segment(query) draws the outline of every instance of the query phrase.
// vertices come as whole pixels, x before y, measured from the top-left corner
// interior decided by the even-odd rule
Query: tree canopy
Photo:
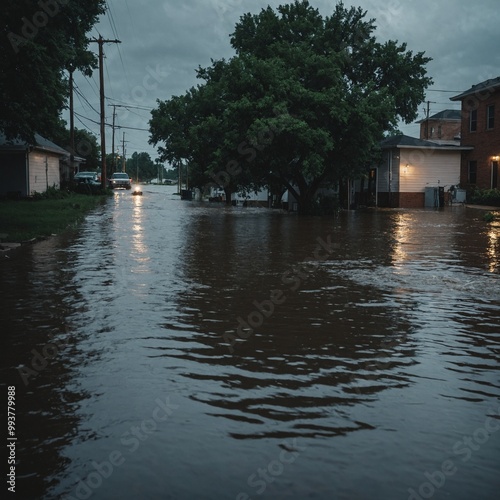
[[[330,16],[324,17],[305,0],[297,1],[274,10],[270,6],[257,14],[244,14],[236,25],[230,41],[237,55],[229,61],[213,61],[212,67],[197,70],[203,83],[181,96],[158,104],[151,121],[151,143],[161,144],[160,151],[164,158],[197,163],[198,181],[213,181],[229,191],[243,188],[254,189],[260,186],[285,186],[295,195],[302,213],[310,212],[313,198],[319,187],[337,184],[348,178],[355,178],[365,172],[384,132],[394,129],[400,119],[408,123],[416,118],[418,105],[424,100],[424,91],[431,82],[424,66],[431,60],[422,53],[415,54],[397,41],[377,42],[374,35],[375,19],[366,20],[366,12],[360,8],[347,8],[340,1]]]
[[[89,76],[96,65],[95,55],[88,49],[89,40],[87,35],[105,9],[105,0],[6,0],[2,6],[2,20],[0,24],[0,66],[2,70],[0,74],[0,128],[8,138],[21,137],[32,142],[35,132],[52,133],[57,130],[59,116],[68,96],[68,84],[66,70],[80,70]]]
[[[134,152],[131,157],[126,160],[126,171],[132,179],[142,181],[148,181],[158,176],[158,170],[156,165],[147,152]]]

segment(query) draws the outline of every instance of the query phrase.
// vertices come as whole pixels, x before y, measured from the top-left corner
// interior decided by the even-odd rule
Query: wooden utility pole
[[[70,69],[69,74],[69,92],[70,122],[70,168],[71,168],[69,180],[73,180],[74,172],[74,166],[75,146],[74,123],[74,108],[73,85],[73,69]]]
[[[100,123],[101,145],[101,160],[102,164],[101,177],[101,185],[104,190],[107,186],[106,171],[106,154],[105,131],[105,104],[104,81],[104,63],[103,65],[104,58],[103,47],[104,43],[122,43],[118,40],[106,40],[99,36],[98,40],[91,40],[99,45],[99,68],[100,90]]]
[[[115,152],[115,126],[116,108],[114,104],[113,107],[113,112],[112,133],[112,164],[111,173],[113,173],[116,171]]]
[[[426,114],[425,131],[425,139],[428,140],[429,138],[429,122],[430,108],[430,104],[436,102],[428,101],[427,102]]]
[[[125,137],[125,132],[123,132],[122,150],[123,154],[122,159],[122,172],[125,172],[126,170],[126,161],[125,156],[126,152],[125,145],[126,144]]]

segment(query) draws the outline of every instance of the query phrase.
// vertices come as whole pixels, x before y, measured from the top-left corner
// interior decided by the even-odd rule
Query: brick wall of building
[[[399,195],[399,208],[423,208],[425,203],[425,193],[421,192],[400,192]]]
[[[427,130],[425,122],[422,122],[420,128],[420,139],[427,140],[446,140],[453,141],[461,132],[461,121],[443,120],[434,120],[430,119],[428,123],[428,138],[426,135]]]
[[[461,182],[463,186],[469,184],[469,161],[477,161],[477,175],[476,186],[483,189],[487,189],[491,188],[491,169],[492,162],[496,156],[500,156],[500,90],[488,92],[484,91],[480,94],[467,97],[462,101],[462,113],[463,117],[461,130],[462,140],[462,145],[474,147],[472,151],[463,153],[461,165]],[[487,130],[487,108],[491,105],[495,105],[494,124],[494,129]],[[470,131],[470,119],[471,111],[477,108],[477,129],[474,133]],[[495,187],[500,187],[500,184]]]

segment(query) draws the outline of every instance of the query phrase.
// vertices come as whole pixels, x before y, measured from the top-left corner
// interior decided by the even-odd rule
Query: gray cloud
[[[287,0],[147,0],[108,0],[111,12],[102,18],[94,33],[109,38],[118,37],[122,42],[121,46],[106,45],[106,95],[115,100],[108,103],[154,108],[157,99],[163,100],[183,93],[197,83],[195,71],[199,66],[208,66],[211,59],[231,58],[230,36],[241,15],[247,12],[257,13],[268,5],[275,8]],[[438,92],[434,90],[463,90],[480,81],[500,75],[500,31],[500,11],[496,0],[479,0],[473,3],[463,0],[344,0],[346,6],[360,6],[367,11],[367,17],[376,19],[375,36],[381,41],[391,39],[408,43],[408,48],[415,52],[424,52],[434,60],[427,67],[435,83],[427,95],[427,100],[434,101],[430,110],[434,112],[457,106],[448,100],[452,94]],[[120,108],[118,125],[146,129],[150,114],[147,110],[130,108],[127,112]],[[135,151],[148,151],[154,159],[157,153],[147,142],[149,136],[148,132],[126,130],[127,149],[128,155]],[[77,76],[77,85],[94,107],[98,110],[97,73],[92,80]],[[319,9],[323,15],[329,15],[333,10],[336,2],[332,0],[311,0],[311,4]],[[77,101],[77,113],[98,121],[98,116],[86,103]],[[418,125],[403,127],[406,134],[418,135]],[[160,75],[156,80],[148,76],[158,68]],[[85,123],[98,135],[98,126],[89,122]],[[111,122],[111,108],[107,108],[108,116],[107,121]],[[110,151],[111,140],[109,132],[107,142]]]

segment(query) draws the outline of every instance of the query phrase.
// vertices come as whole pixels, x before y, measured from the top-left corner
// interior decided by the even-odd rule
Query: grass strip
[[[92,196],[73,193],[61,199],[10,200],[0,200],[0,242],[22,242],[34,239],[42,239],[72,227],[76,227],[84,218],[87,213],[109,198],[105,195]]]

